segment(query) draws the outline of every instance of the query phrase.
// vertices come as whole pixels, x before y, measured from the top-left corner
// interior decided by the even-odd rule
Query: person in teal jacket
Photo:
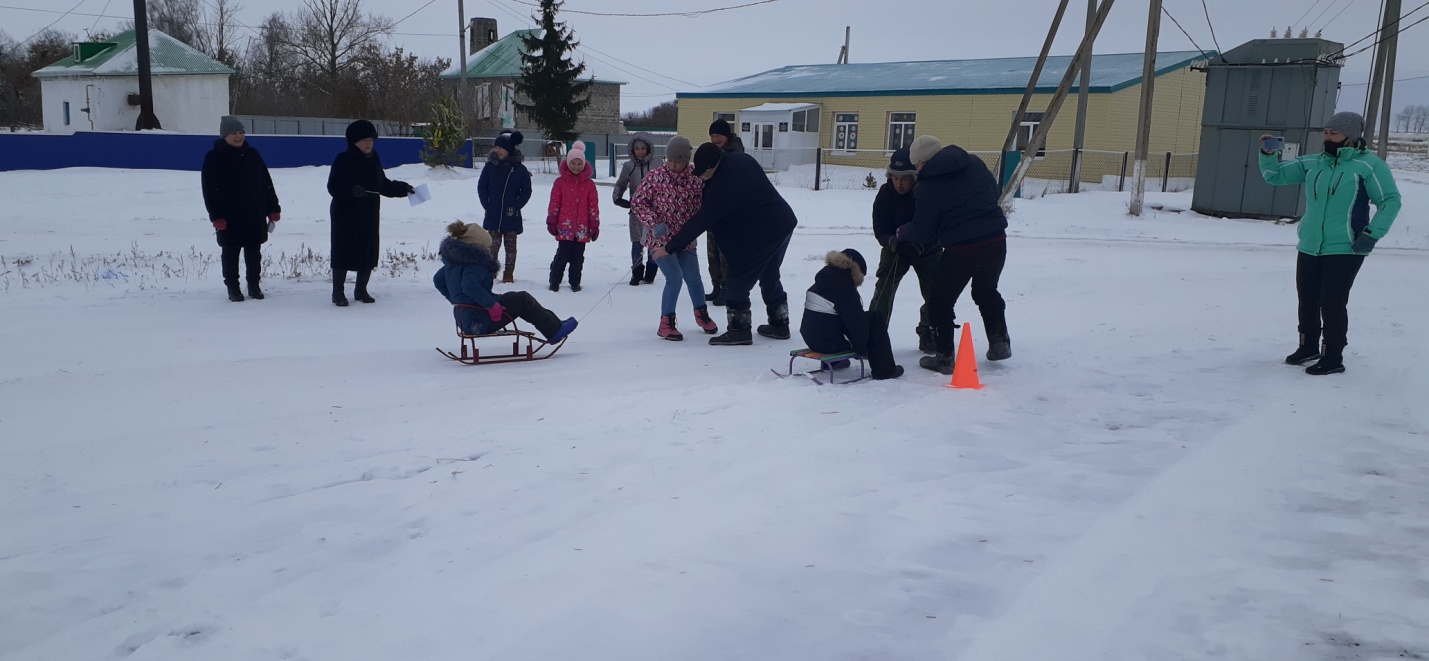
[[[1296,366],[1319,359],[1305,371],[1313,376],[1344,372],[1343,350],[1347,343],[1347,300],[1356,275],[1377,241],[1387,234],[1401,207],[1401,198],[1387,164],[1366,149],[1363,139],[1364,119],[1352,111],[1335,114],[1324,127],[1324,151],[1281,162],[1278,151],[1266,150],[1268,136],[1262,136],[1259,164],[1263,178],[1271,185],[1305,184],[1307,209],[1298,226],[1298,256],[1296,278],[1299,307],[1300,345],[1284,362]],[[1376,210],[1371,218],[1369,207],[1372,202]]]

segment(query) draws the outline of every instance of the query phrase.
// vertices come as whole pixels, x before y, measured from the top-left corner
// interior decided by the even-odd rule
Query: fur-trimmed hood
[[[447,237],[441,242],[438,252],[439,256],[446,262],[457,265],[474,265],[483,267],[494,273],[498,270],[499,265],[491,255],[490,251],[464,242],[455,238]],[[485,231],[477,226],[476,231]]]
[[[832,267],[849,271],[853,280],[855,287],[861,286],[865,277],[866,265],[861,256],[857,251],[850,249],[843,251],[830,251],[826,254],[825,261],[826,265]]]

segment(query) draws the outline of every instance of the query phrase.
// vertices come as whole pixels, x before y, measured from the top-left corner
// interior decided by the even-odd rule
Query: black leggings
[[[1296,278],[1298,301],[1299,332],[1303,335],[1303,344],[1314,347],[1323,333],[1325,347],[1342,350],[1347,343],[1348,318],[1347,307],[1350,290],[1365,259],[1364,255],[1334,255],[1314,256],[1298,252]]]

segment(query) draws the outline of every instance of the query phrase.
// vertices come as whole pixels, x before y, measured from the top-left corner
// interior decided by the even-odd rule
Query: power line
[[[1205,50],[1200,47],[1179,22],[1166,8],[1164,4],[1162,6],[1162,11],[1177,27],[1206,59],[1210,61],[1210,56]],[[1221,59],[1225,59],[1223,55]]]
[[[74,11],[88,0],[79,0],[70,10],[65,12],[59,17],[45,27],[31,35],[17,45],[17,47],[24,45],[46,31],[65,18],[74,13]]]
[[[1425,79],[1429,79],[1429,75],[1421,76],[1401,79],[1396,79],[1392,82],[1399,83],[1420,80]],[[1360,86],[1368,86],[1370,83],[1342,83],[1341,87]]]
[[[1315,0],[1315,2],[1299,17],[1291,24],[1294,25],[1299,24],[1315,7],[1319,5],[1323,0]]]
[[[689,86],[702,88],[706,86],[693,83],[669,76],[640,66],[624,60],[589,46],[582,44],[582,48],[588,49],[606,57],[613,59],[646,72]]]
[[[89,29],[87,33],[92,33],[99,21],[101,19],[97,17]],[[106,12],[110,3],[110,0],[106,0],[105,4],[101,10],[100,15]]]
[[[1384,41],[1385,37],[1381,36],[1382,37],[1371,44],[1351,53],[1341,56],[1346,59],[1377,46]],[[1397,34],[1401,34],[1414,26],[1429,20],[1429,16],[1426,16],[1408,25],[1397,29]],[[1422,8],[1429,6],[1429,2],[1427,2],[1409,13],[1412,14]],[[1393,22],[1393,24],[1399,23],[1403,18],[1409,16],[1406,15],[1399,20]],[[1375,33],[1384,32],[1380,30]]]
[[[773,3],[779,0],[759,0],[759,1],[739,5],[723,7],[705,10],[695,10],[683,12],[643,13],[612,13],[562,9],[563,13],[608,17],[665,17],[672,16],[693,17],[701,15]],[[541,5],[523,0],[510,0],[516,3],[539,8]]]
[[[1324,29],[1330,25],[1355,4],[1359,0],[1350,0],[1343,8],[1321,26],[1320,29]]]
[[[1425,2],[1407,13],[1402,14],[1399,18],[1387,25],[1374,31],[1362,38],[1344,47],[1338,52],[1330,56],[1331,58],[1338,57],[1350,48],[1378,35],[1390,26],[1397,25],[1405,19],[1429,5],[1429,2]],[[1355,52],[1350,55],[1344,55],[1346,58],[1379,44],[1378,40],[1368,47]]]
[[[1340,0],[1332,0],[1332,2],[1328,5],[1310,21],[1309,25],[1312,27],[1329,11],[1334,8],[1334,6],[1340,2]]]
[[[423,10],[435,2],[437,0],[429,0],[429,1],[417,9],[413,11],[401,19],[393,23],[391,27],[395,27]]]
[[[1224,61],[1224,56],[1215,33],[1213,24],[1210,18],[1206,0],[1201,0],[1207,23],[1215,46],[1218,53],[1222,53],[1221,57]]]

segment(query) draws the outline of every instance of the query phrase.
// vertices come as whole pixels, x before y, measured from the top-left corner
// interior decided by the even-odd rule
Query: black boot
[[[950,376],[954,370],[954,359],[951,353],[945,354],[939,353],[931,356],[925,356],[920,358],[919,365],[922,368],[942,373]]]
[[[715,280],[713,283],[713,292],[705,297],[710,304],[717,306],[726,306],[725,289],[723,280]]]
[[[752,322],[752,314],[749,308],[739,309],[727,309],[728,320],[726,333],[710,338],[709,344],[716,346],[725,346],[748,345],[752,344],[751,326]]]
[[[989,347],[985,357],[990,361],[998,361],[1010,358],[1012,353],[1009,333],[1004,323],[1000,325],[987,327]]]
[[[1299,366],[1307,362],[1321,358],[1321,352],[1318,346],[1318,337],[1309,337],[1303,334],[1300,337],[1300,343],[1297,349],[1291,354],[1285,357],[1285,363],[1288,365]]]
[[[558,292],[563,278],[564,267],[559,266],[554,262],[549,270],[548,289],[553,292]]]
[[[790,338],[789,320],[787,303],[780,303],[773,306],[766,306],[769,322],[765,325],[761,325],[756,329],[759,335],[770,338],[784,340]]]
[[[1323,348],[1319,361],[1305,370],[1306,374],[1319,376],[1346,372],[1342,358],[1343,346],[1331,346],[1327,343]]]
[[[658,273],[658,268],[654,262],[650,261],[645,265],[644,269],[643,282],[646,284],[653,284]]]
[[[258,282],[250,282],[248,285],[248,297],[258,300],[263,300],[265,296],[260,287]]]
[[[333,270],[333,284],[332,301],[336,306],[343,307],[347,307],[349,303],[344,291],[346,274],[346,270]]]
[[[916,332],[919,338],[918,349],[923,353],[927,355],[932,355],[936,353],[936,336],[932,327],[920,324],[916,328]]]
[[[375,303],[375,299],[367,292],[367,286],[371,276],[372,271],[369,269],[358,271],[355,286],[354,298],[364,303]]]
[[[236,283],[227,285],[228,299],[232,302],[243,302],[245,298],[238,285]]]
[[[632,275],[628,285],[633,286],[637,286],[640,284],[644,274],[644,266],[637,264],[632,266]]]

